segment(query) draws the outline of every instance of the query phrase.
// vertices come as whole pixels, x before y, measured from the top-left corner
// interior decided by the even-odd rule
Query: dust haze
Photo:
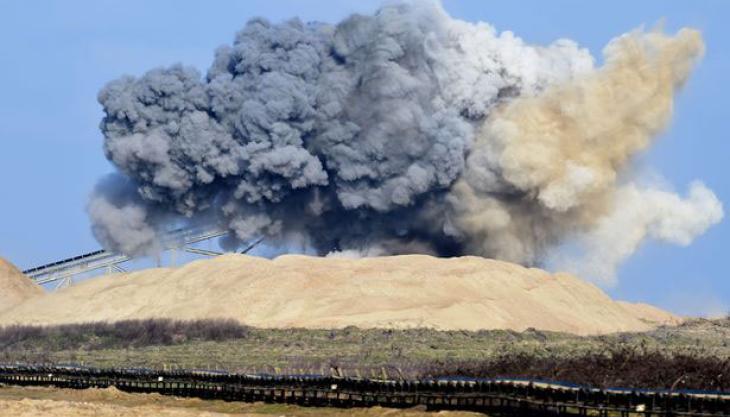
[[[647,186],[631,169],[635,156],[647,149],[671,120],[674,94],[685,82],[705,49],[700,33],[688,28],[671,35],[658,30],[637,30],[611,40],[603,50],[604,64],[597,68],[589,51],[568,38],[545,45],[529,45],[509,31],[499,32],[487,23],[470,23],[452,18],[434,1],[386,5],[372,15],[354,15],[336,24],[250,20],[230,44],[219,47],[206,74],[184,65],[153,69],[139,77],[124,76],[107,84],[98,95],[106,117],[101,121],[105,154],[119,172],[100,181],[90,199],[88,210],[95,235],[106,248],[133,255],[156,250],[160,233],[173,225],[212,223],[233,231],[226,243],[231,249],[263,236],[270,245],[285,245],[293,239],[319,254],[357,255],[423,253],[443,256],[476,255],[572,271],[605,284],[614,283],[616,267],[649,238],[685,246],[723,218],[723,206],[711,190],[698,181],[691,184],[685,196],[664,187]]]

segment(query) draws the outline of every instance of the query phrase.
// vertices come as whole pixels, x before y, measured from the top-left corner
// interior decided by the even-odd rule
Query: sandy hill
[[[659,309],[616,303],[597,287],[570,275],[549,273],[504,262],[473,257],[443,259],[419,255],[351,259],[323,258],[287,255],[272,260],[242,255],[225,255],[213,259],[197,261],[175,269],[153,269],[87,281],[39,299],[32,299],[0,316],[0,323],[60,323],[157,317],[181,319],[212,318],[233,318],[252,326],[277,327],[338,328],[352,325],[363,327],[429,327],[441,329],[508,329],[523,330],[530,327],[583,334],[646,330],[659,323],[675,322],[677,318]]]
[[[13,265],[0,257],[0,311],[6,310],[24,301],[44,294],[44,290],[23,274]]]

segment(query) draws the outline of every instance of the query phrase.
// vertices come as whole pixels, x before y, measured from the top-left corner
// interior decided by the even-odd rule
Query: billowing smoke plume
[[[611,285],[615,283],[616,267],[636,250],[646,237],[683,246],[690,244],[695,237],[701,234],[712,225],[720,221],[723,215],[722,205],[711,191],[698,182],[691,184],[687,198],[683,199],[671,192],[629,184],[620,187],[615,191],[614,202],[621,207],[613,208],[608,215],[601,217],[593,228],[581,234],[571,241],[567,251],[556,250],[552,252],[548,260],[552,267],[561,270],[569,270],[581,276],[590,277],[602,284]]]
[[[605,49],[605,66],[568,83],[551,86],[539,95],[515,98],[494,111],[481,126],[467,160],[465,175],[454,185],[450,199],[455,209],[454,222],[458,231],[472,245],[471,252],[495,254],[499,257],[521,262],[532,263],[569,233],[581,232],[590,233],[605,219],[620,215],[639,199],[654,200],[651,190],[630,192],[622,189],[618,176],[633,156],[650,145],[651,141],[666,125],[671,115],[674,90],[686,80],[693,62],[704,51],[701,36],[695,31],[684,29],[673,37],[658,33],[631,33],[613,40]],[[683,221],[700,223],[703,227],[690,227],[689,241],[722,218],[722,208],[710,190],[694,194],[690,201],[684,202],[677,197],[662,204],[644,205],[652,212],[644,214],[660,222],[671,217],[675,206],[683,206],[688,216],[674,222],[674,227],[685,228]],[[637,244],[648,234],[635,230]],[[672,241],[654,233],[655,238]],[[627,255],[613,257],[619,260]]]
[[[546,47],[528,45],[509,32],[497,33],[490,25],[453,20],[435,3],[387,5],[372,16],[355,15],[336,25],[305,24],[297,20],[275,25],[259,18],[249,22],[231,45],[219,48],[205,78],[194,69],[178,66],[153,70],[139,78],[124,77],[108,84],[98,95],[106,115],[101,125],[106,155],[119,169],[118,178],[105,179],[93,194],[89,208],[96,235],[106,247],[130,254],[154,250],[161,229],[183,222],[217,222],[234,232],[227,243],[233,246],[263,236],[272,244],[296,237],[318,252],[475,254],[535,265],[552,258],[554,249],[570,240],[587,242],[580,259],[591,259],[592,248],[613,222],[630,221],[636,229],[604,268],[610,276],[616,263],[628,256],[645,237],[685,244],[722,218],[722,207],[709,189],[693,184],[688,200],[666,192],[637,188],[623,177],[633,156],[646,148],[671,117],[673,93],[685,80],[704,47],[697,31],[683,30],[674,36],[636,31],[612,41],[605,49],[605,66],[594,70],[592,55],[570,40],[559,40]],[[626,215],[626,200],[642,215]],[[563,265],[580,265],[578,258]]]

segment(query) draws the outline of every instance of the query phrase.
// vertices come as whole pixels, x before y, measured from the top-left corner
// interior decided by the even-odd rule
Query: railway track
[[[285,376],[236,374],[207,371],[161,371],[145,369],[104,369],[54,366],[50,367],[0,365],[0,384],[23,386],[41,386],[78,389],[115,387],[120,390],[133,393],[147,393],[232,401],[287,403],[309,406],[326,406],[347,408],[379,406],[398,408],[425,406],[430,410],[457,410],[482,412],[494,415],[515,416],[618,416],[622,417],[695,416],[730,416],[730,394],[712,392],[624,389],[599,389],[551,382],[505,379],[434,379],[406,381],[341,378],[321,375],[291,375]]]

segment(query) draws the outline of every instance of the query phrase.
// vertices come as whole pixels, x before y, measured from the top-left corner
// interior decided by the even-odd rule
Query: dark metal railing
[[[258,401],[318,406],[349,407],[363,407],[378,406],[400,408],[422,405],[431,410],[460,410],[519,416],[531,415],[538,416],[556,415],[563,416],[642,416],[647,417],[670,416],[730,416],[730,394],[715,392],[681,392],[661,390],[601,389],[552,382],[499,379],[376,380],[316,375],[254,375],[195,370],[163,371],[144,369],[109,369],[49,366],[7,366],[0,366],[0,384],[30,386],[47,386],[78,389],[115,387],[123,391],[238,401]]]

